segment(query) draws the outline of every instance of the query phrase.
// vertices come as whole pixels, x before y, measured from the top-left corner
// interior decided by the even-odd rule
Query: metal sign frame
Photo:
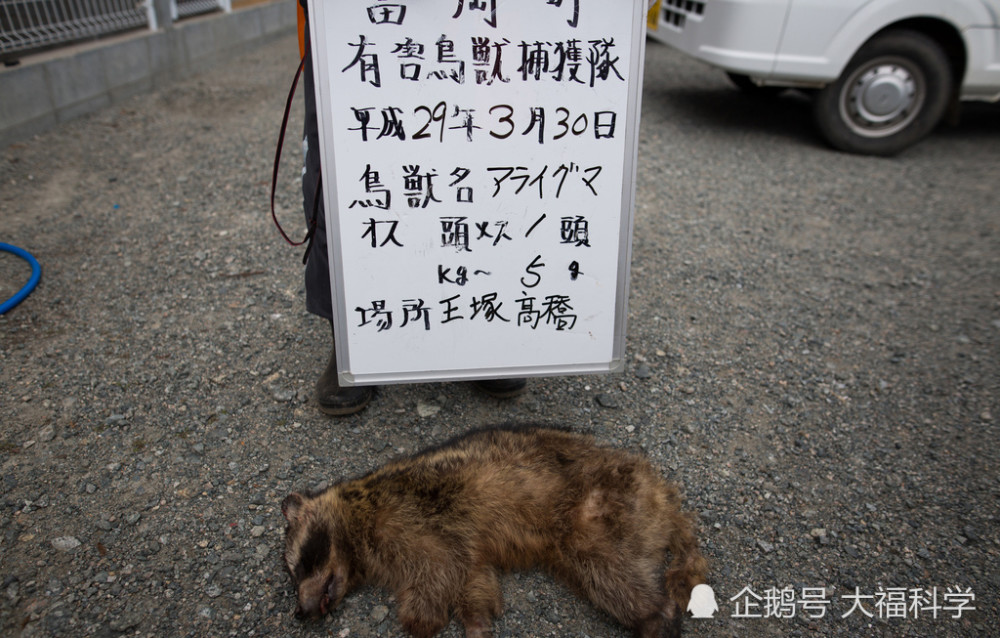
[[[604,0],[368,0],[356,2],[309,1],[310,29],[327,221],[339,379],[345,385],[619,372],[623,370],[647,1],[609,3]]]

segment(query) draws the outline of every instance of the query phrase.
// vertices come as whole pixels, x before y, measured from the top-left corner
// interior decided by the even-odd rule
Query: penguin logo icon
[[[691,613],[693,618],[712,618],[715,613],[719,610],[713,589],[709,585],[703,584],[699,584],[693,588],[688,606],[687,611]]]

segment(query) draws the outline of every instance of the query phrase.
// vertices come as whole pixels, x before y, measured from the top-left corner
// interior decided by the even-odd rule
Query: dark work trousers
[[[311,313],[332,320],[332,303],[328,249],[325,213],[322,193],[317,193],[316,189],[320,173],[320,151],[312,63],[309,45],[309,33],[307,27],[306,34],[305,64],[301,80],[303,84],[305,105],[304,140],[304,170],[302,178],[303,196],[303,205],[308,229],[314,210],[314,201],[317,201],[315,232],[305,268],[306,310]],[[305,7],[305,0],[298,0]]]

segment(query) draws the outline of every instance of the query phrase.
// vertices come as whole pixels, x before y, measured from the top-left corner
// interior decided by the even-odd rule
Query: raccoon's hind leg
[[[440,596],[428,595],[427,591],[418,587],[413,587],[397,592],[398,608],[399,619],[404,629],[415,638],[432,638],[442,631],[447,625],[450,619],[447,602]]]
[[[634,628],[634,633],[637,638],[680,638],[682,631],[682,616],[671,612],[660,611],[644,620]],[[673,606],[674,602],[667,602],[668,605]]]
[[[664,624],[662,613],[668,601],[661,584],[660,568],[650,561],[637,560],[633,557],[611,550],[607,551],[590,551],[582,555],[578,555],[556,570],[556,574],[586,597],[597,607],[608,613],[624,625],[634,630],[638,636],[660,638],[660,634],[647,632],[655,630]]]
[[[491,638],[492,634],[491,628],[494,618],[501,613],[502,605],[502,597],[497,575],[494,569],[485,566],[471,572],[465,583],[458,607],[458,614],[464,626],[466,638]]]

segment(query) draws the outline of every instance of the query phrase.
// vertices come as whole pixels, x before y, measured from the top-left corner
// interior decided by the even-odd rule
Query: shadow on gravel
[[[651,90],[647,89],[648,97],[667,102],[672,110],[676,110],[680,118],[693,124],[746,133],[760,133],[812,145],[821,144],[812,121],[811,112],[811,101],[804,94],[794,91],[786,91],[776,96],[759,96],[749,95],[733,89],[712,90],[696,89],[683,89]]]
[[[934,134],[956,140],[972,140],[987,144],[995,144],[1000,142],[1000,103],[967,102],[962,104],[958,125],[952,126],[944,125]]]
[[[808,95],[796,90],[787,90],[778,95],[753,95],[734,90],[677,89],[651,90],[647,88],[647,99],[662,100],[683,120],[690,125],[705,126],[742,135],[761,134],[771,137],[776,141],[781,139],[826,148],[816,129],[811,113],[812,103]],[[978,143],[993,144],[1000,141],[1000,103],[966,102],[962,104],[958,125],[943,124],[930,136],[956,141],[974,141]]]

